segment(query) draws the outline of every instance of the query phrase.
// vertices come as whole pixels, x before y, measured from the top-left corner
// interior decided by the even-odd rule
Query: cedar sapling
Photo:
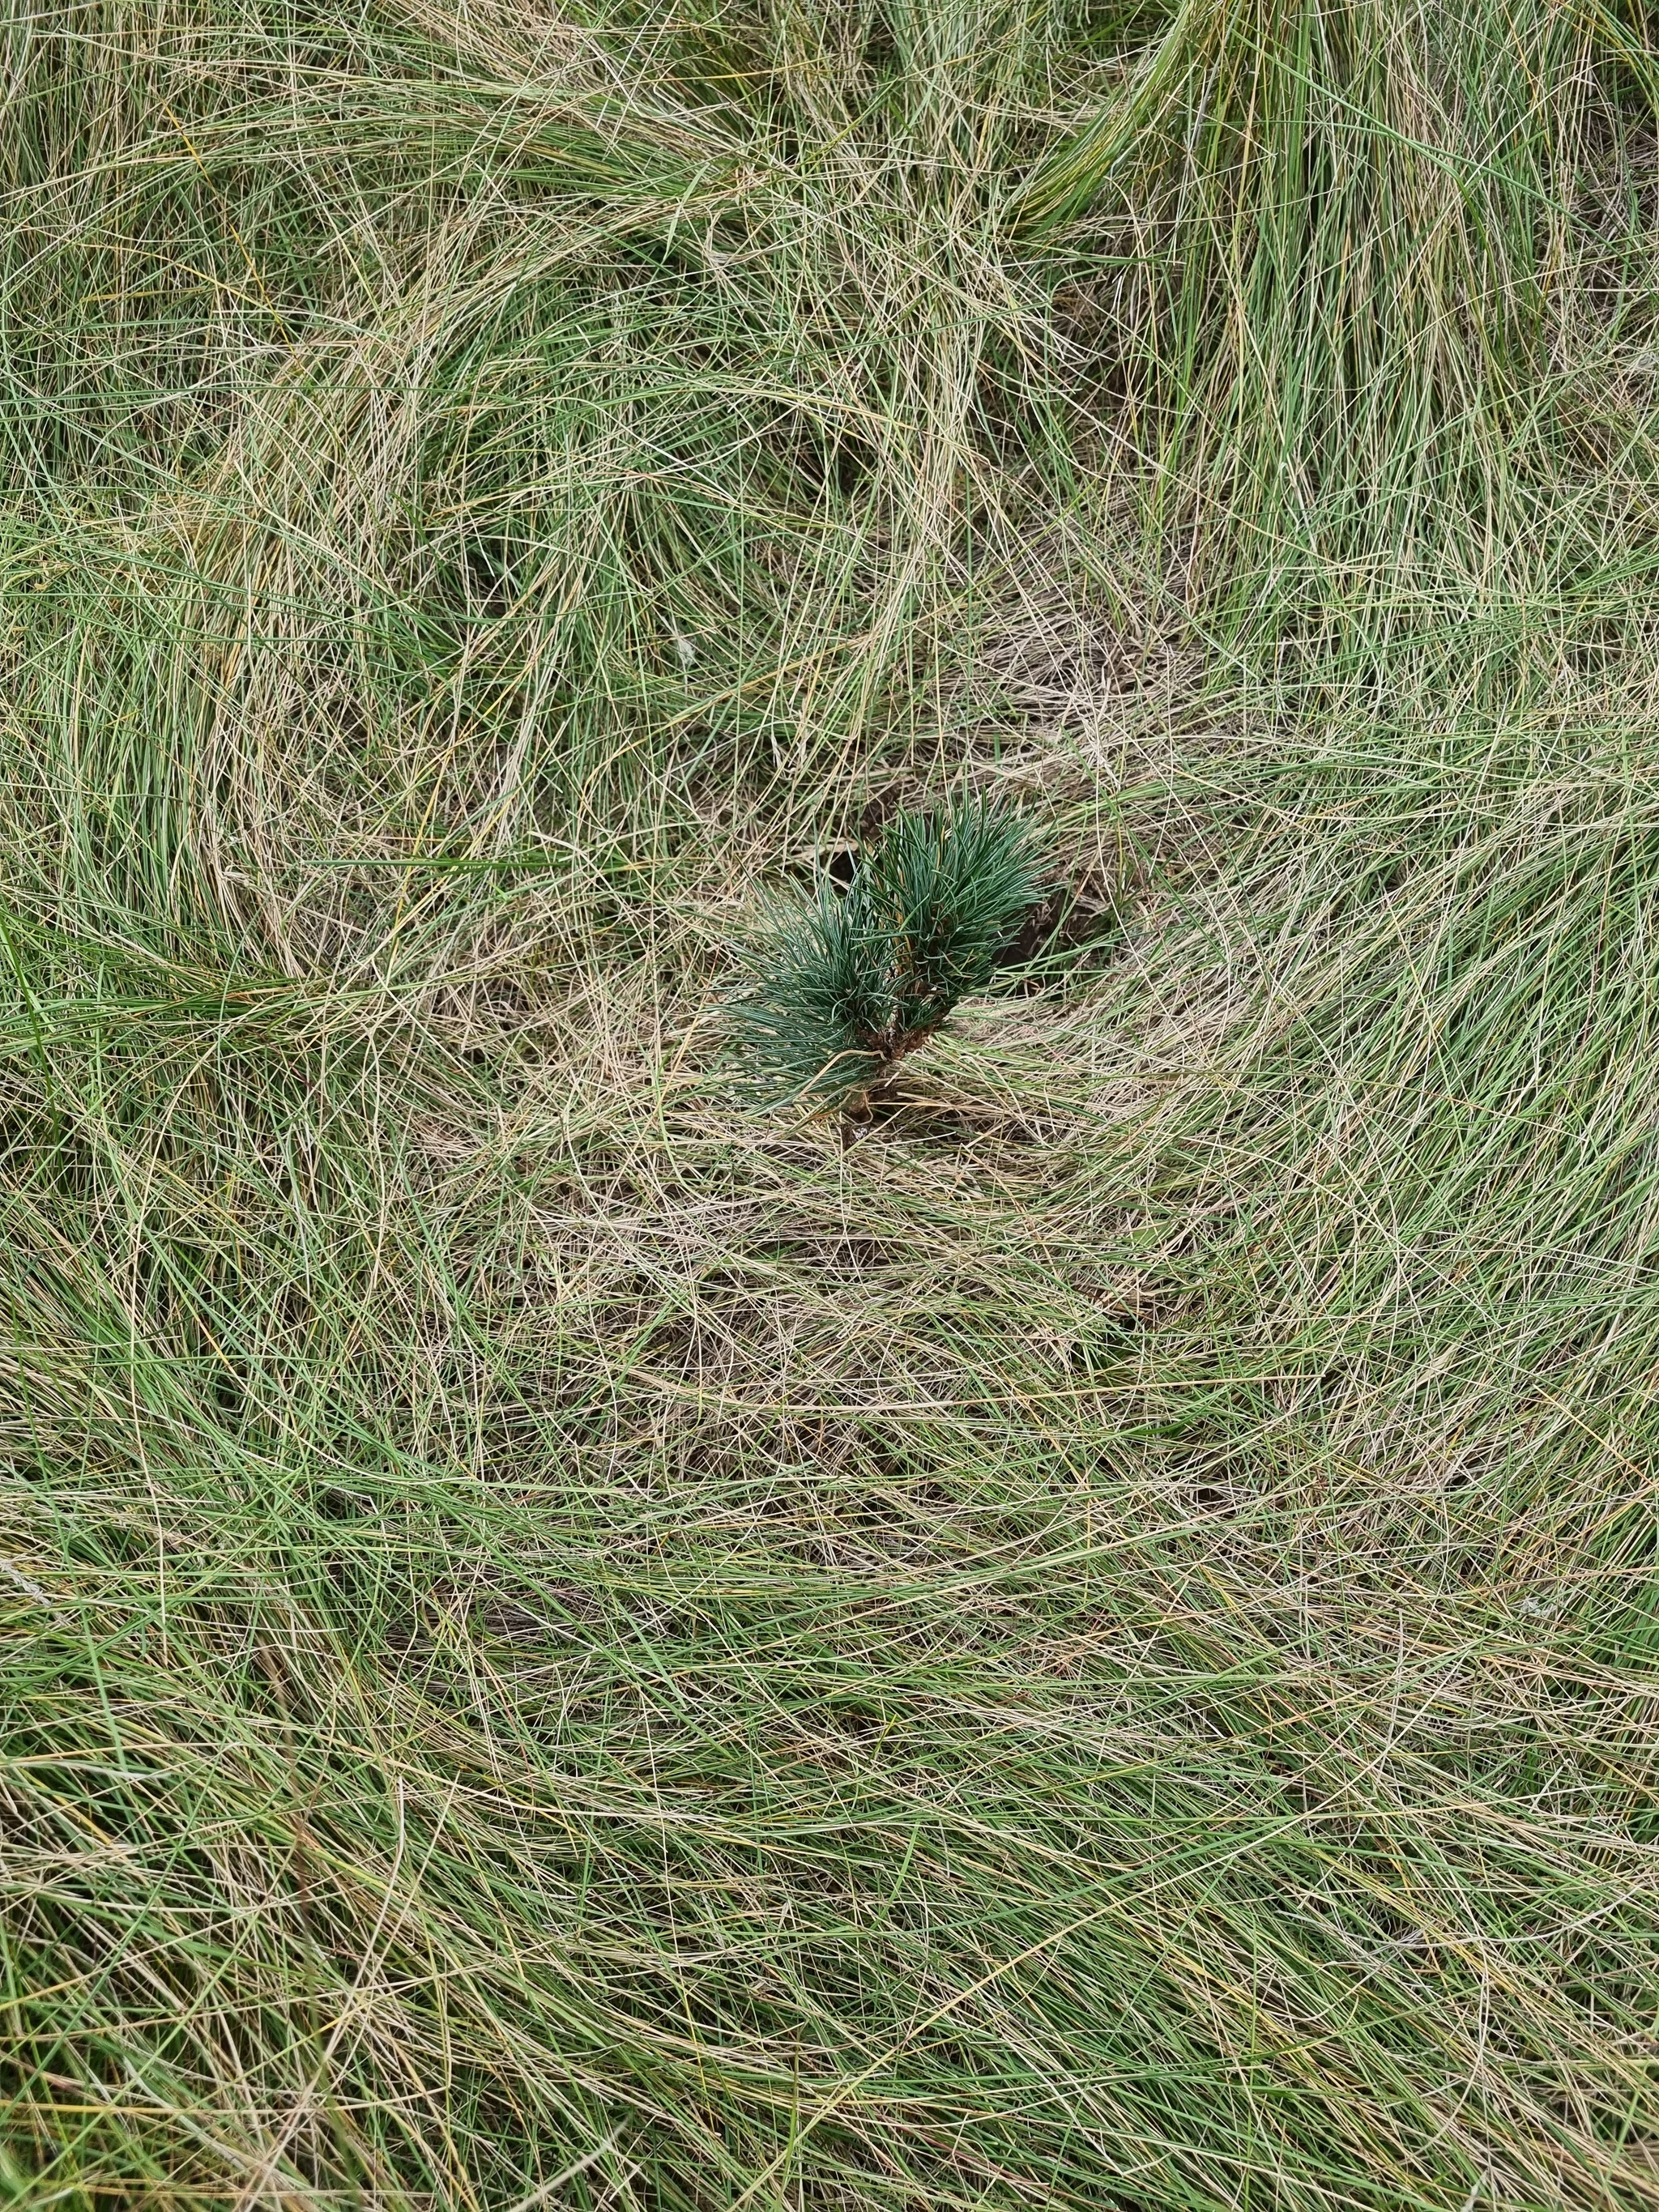
[[[934,812],[900,814],[858,864],[844,890],[825,872],[805,897],[774,903],[744,956],[748,988],[731,1009],[733,1032],[751,1079],[765,1097],[856,1110],[889,1090],[900,1061],[935,1032],[963,999],[988,985],[999,956],[1042,896],[1047,859],[1030,823],[995,803],[970,797]]]

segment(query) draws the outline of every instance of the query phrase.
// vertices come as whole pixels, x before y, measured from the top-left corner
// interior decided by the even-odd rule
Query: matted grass
[[[819,2207],[1613,2211],[1659,2203],[1659,702],[1654,66],[1638,10],[1601,0],[1166,0],[1096,8],[978,0],[282,8],[269,0],[76,0],[8,21],[0,137],[0,1455],[1,2192],[16,2204],[797,2212]],[[1020,807],[1066,884],[1001,981],[931,1040],[867,1127],[751,1111],[721,1066],[721,1015],[757,896],[959,793]]]

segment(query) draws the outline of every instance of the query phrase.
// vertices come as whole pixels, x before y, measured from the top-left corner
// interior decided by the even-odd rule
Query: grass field
[[[1659,55],[1630,0],[62,0],[5,14],[0,77],[0,2202],[27,2207],[634,2212],[1545,2212],[1659,2208]],[[1049,925],[921,1052],[868,1126],[753,1110],[721,1030],[756,901],[868,841],[893,811],[969,793],[1024,811],[1064,874]]]

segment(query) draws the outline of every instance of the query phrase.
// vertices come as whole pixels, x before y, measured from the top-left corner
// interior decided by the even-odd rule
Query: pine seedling
[[[998,957],[1042,893],[1043,860],[1030,825],[994,804],[967,799],[936,813],[901,814],[859,865],[845,890],[822,874],[809,897],[774,906],[744,957],[750,988],[731,1009],[733,1030],[754,1082],[769,1097],[855,1108],[888,1087],[900,1060],[936,1030],[962,999],[989,983]]]

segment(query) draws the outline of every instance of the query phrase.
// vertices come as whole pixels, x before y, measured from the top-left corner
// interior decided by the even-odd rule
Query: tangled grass
[[[1659,601],[1656,601],[1656,70],[1642,12],[1617,0],[379,0],[326,12],[264,0],[70,0],[7,21],[0,145],[0,2185],[15,2204],[678,2211],[1087,2206],[1111,2212],[1612,2212],[1659,2203],[1659,1565],[1652,1468],[1659,1425]],[[952,789],[1022,811],[1057,855],[1063,918],[907,1062],[904,1100],[859,1143],[738,1110],[716,1043],[755,893]]]

